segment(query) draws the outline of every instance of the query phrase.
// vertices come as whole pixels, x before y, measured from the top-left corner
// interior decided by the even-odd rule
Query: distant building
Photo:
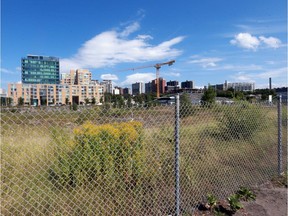
[[[105,92],[113,94],[113,88],[112,81],[110,80],[103,80],[100,84],[104,86],[105,86]]]
[[[53,57],[43,56],[33,55],[29,55],[25,58],[21,58],[21,79],[23,84],[58,84],[60,83],[59,62],[59,58]]]
[[[148,93],[152,93],[152,83],[150,82],[146,83],[145,84],[145,93],[147,94]]]
[[[135,95],[141,94],[144,93],[144,84],[141,82],[137,82],[133,84],[132,85],[132,94]]]
[[[224,84],[217,84],[215,85],[210,85],[208,86],[212,88],[216,91],[219,90],[217,91],[222,91],[226,89]]]
[[[185,82],[181,82],[181,88],[184,89],[194,89],[194,85],[193,81],[190,81],[186,80]]]
[[[179,90],[179,82],[175,80],[176,81],[170,81],[172,80],[168,81],[165,88],[165,92],[175,93],[176,92]]]
[[[239,82],[237,83],[228,83],[228,89],[231,88],[232,88],[236,91],[249,91],[253,92],[255,89],[255,83],[243,82]]]
[[[78,85],[87,85],[91,83],[92,75],[92,74],[89,70],[85,69],[78,69],[76,70],[70,70],[70,73],[68,74],[61,74],[61,84]]]
[[[70,104],[74,103],[79,104],[84,104],[87,98],[90,102],[94,98],[96,99],[96,103],[100,102],[100,99],[103,95],[106,90],[106,85],[102,85],[97,81],[91,79],[91,72],[82,68],[77,70],[71,70],[69,74],[61,74],[61,84],[50,84],[46,83],[44,84],[10,83],[8,85],[8,96],[12,98],[15,106],[18,102],[18,100],[21,96],[24,100],[24,104],[37,106],[38,105],[65,104]]]
[[[165,91],[166,81],[161,77],[159,77],[159,93],[161,94],[165,93]],[[152,91],[153,93],[157,93],[157,84],[156,86],[157,81],[156,79],[154,80],[152,80]]]
[[[0,88],[0,97],[5,97],[6,99],[7,95],[7,91],[6,93],[5,89]]]
[[[123,88],[123,95],[131,95],[131,89],[129,88]]]
[[[123,95],[123,88],[118,86],[115,86],[114,90],[113,88],[113,94]]]
[[[114,88],[113,91],[113,95],[120,95],[120,90],[118,88]]]
[[[236,91],[249,91],[253,92],[255,89],[255,83],[246,82],[242,82],[228,83],[226,80],[224,84],[208,85],[211,87],[216,90],[225,91],[231,88]]]

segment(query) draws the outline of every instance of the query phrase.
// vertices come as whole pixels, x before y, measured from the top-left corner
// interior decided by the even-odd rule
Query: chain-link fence
[[[40,107],[2,108],[1,115],[1,215],[175,215],[192,215],[198,203],[205,200],[208,192],[220,198],[226,197],[242,186],[248,187],[263,183],[278,174],[278,138],[279,134],[277,105],[240,102],[229,104],[201,104],[179,103],[176,100],[176,104],[164,106],[150,105],[134,107],[113,108],[108,105],[103,106],[69,107]],[[287,107],[281,109],[282,142],[287,143]],[[281,151],[284,155],[281,161],[282,169],[286,168],[286,145],[283,145]]]

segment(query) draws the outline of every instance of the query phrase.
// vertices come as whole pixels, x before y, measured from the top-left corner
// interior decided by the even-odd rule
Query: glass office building
[[[24,84],[59,84],[60,82],[59,62],[59,58],[53,57],[42,56],[34,55],[29,55],[25,58],[21,58],[21,66],[22,74],[21,72],[22,82]]]

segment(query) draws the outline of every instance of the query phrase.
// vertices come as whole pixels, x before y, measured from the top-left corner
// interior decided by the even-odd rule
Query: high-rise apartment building
[[[113,93],[113,89],[112,80],[103,80],[100,84],[104,86],[105,86],[105,92],[113,94],[111,93]]]
[[[137,82],[133,84],[132,85],[132,94],[135,95],[141,94],[144,93],[144,84],[141,82]]]
[[[127,88],[123,88],[123,95],[131,95],[131,89],[126,87]]]
[[[159,77],[159,93],[161,94],[165,93],[166,80],[165,80],[161,77]],[[157,87],[156,82],[157,84],[157,79],[153,80],[152,81],[152,91],[153,93],[157,93]]]
[[[165,92],[173,93],[178,91],[177,90],[179,89],[179,82],[175,80],[173,81],[172,82],[171,80],[167,82],[167,86],[165,88]]]
[[[145,84],[145,93],[147,94],[148,93],[152,93],[152,83],[150,82],[146,83]]]
[[[25,58],[21,58],[21,79],[23,84],[58,84],[60,83],[59,62],[59,58],[53,57],[43,56],[33,55],[29,55]]]
[[[181,88],[184,89],[194,89],[194,85],[193,81],[190,81],[186,80],[185,82],[181,82]]]

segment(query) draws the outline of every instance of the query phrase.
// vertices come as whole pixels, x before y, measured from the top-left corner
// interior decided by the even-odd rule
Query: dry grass
[[[142,186],[132,190],[122,187],[115,191],[109,190],[109,186],[101,183],[80,186],[72,190],[56,188],[49,179],[48,171],[52,164],[57,161],[60,155],[67,154],[73,147],[72,129],[78,125],[79,113],[68,113],[64,114],[56,113],[41,115],[7,115],[2,119],[1,140],[1,214],[6,215],[135,215],[143,214],[148,215],[163,215],[173,212],[174,198],[174,122],[173,108],[165,107],[145,110],[138,109],[133,113],[127,111],[115,117],[110,117],[109,122],[134,118],[143,121],[145,127],[142,153],[146,165],[143,169]],[[221,112],[212,113],[209,109],[202,110],[199,108],[197,112],[180,121],[180,159],[181,201],[183,209],[190,209],[208,193],[217,194],[219,198],[242,185],[259,183],[277,172],[277,123],[275,110],[267,109],[265,113],[268,121],[261,130],[256,133],[249,140],[227,140],[215,135],[219,130],[218,118]],[[283,130],[283,140],[287,140],[287,131]],[[100,123],[101,115],[97,115],[94,121]]]

